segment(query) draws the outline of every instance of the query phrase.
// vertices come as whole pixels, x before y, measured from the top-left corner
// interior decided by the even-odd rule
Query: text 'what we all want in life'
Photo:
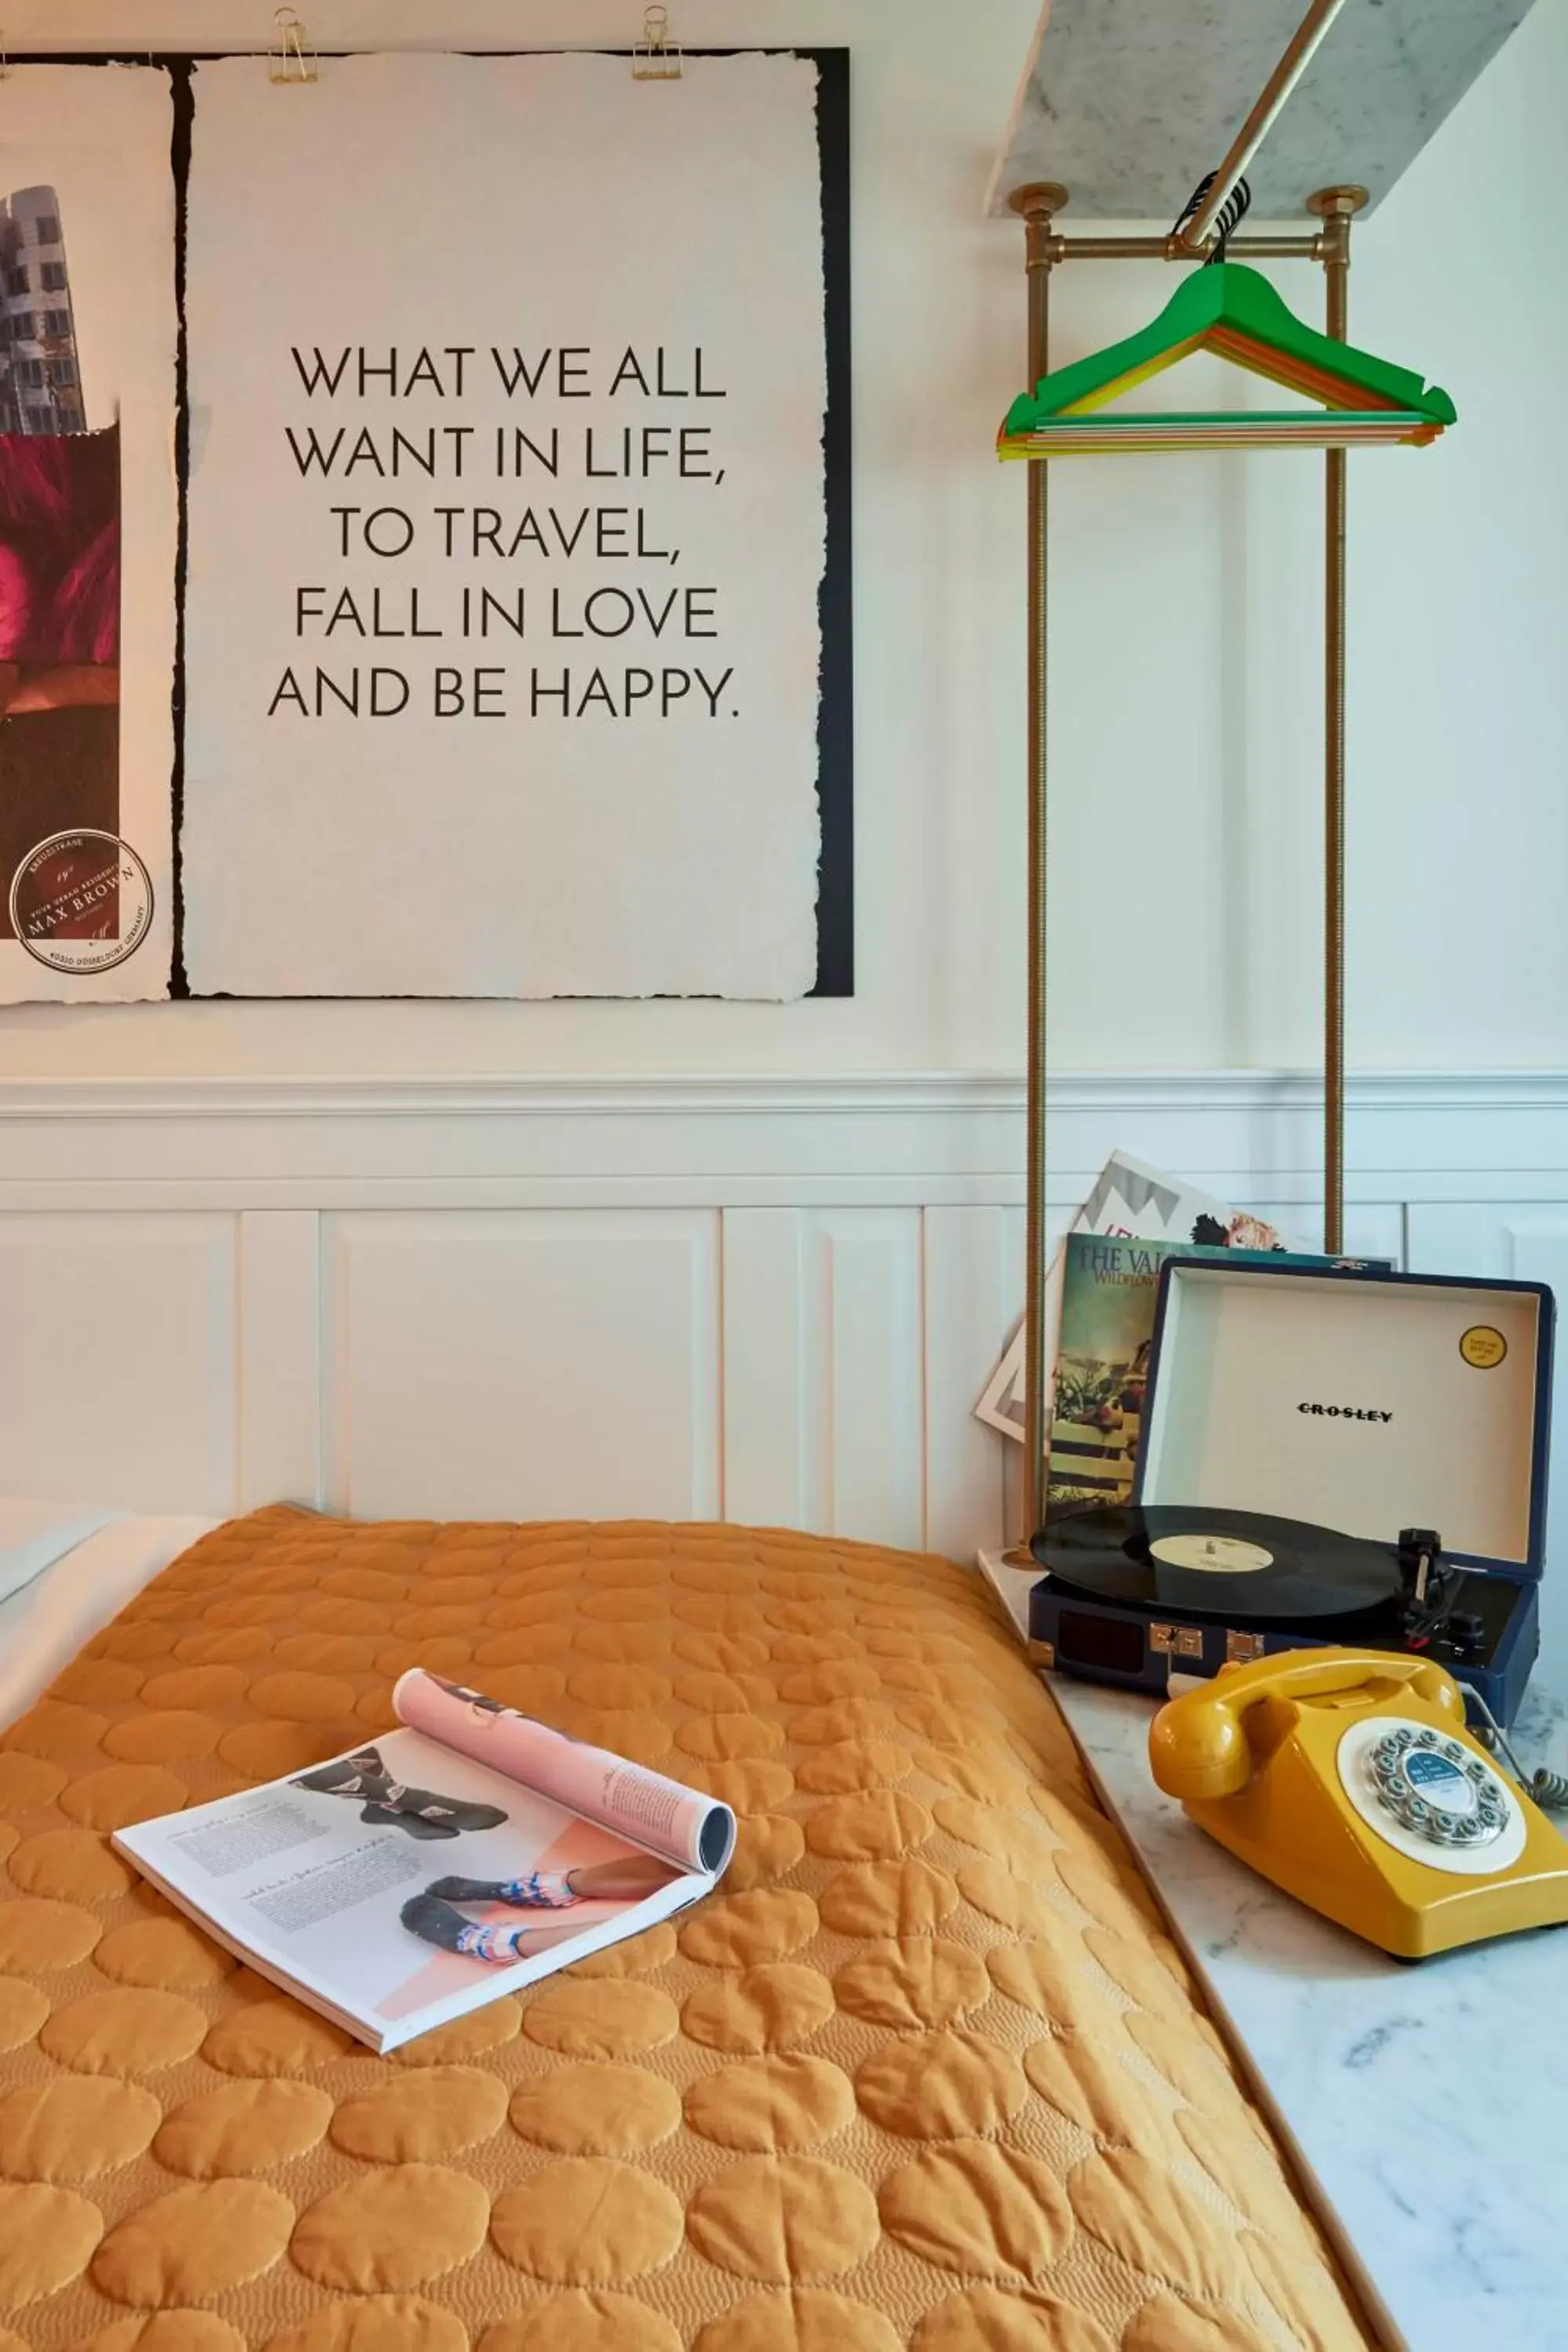
[[[694,662],[686,647],[721,637],[720,587],[670,584],[684,535],[670,514],[589,494],[575,505],[562,485],[634,480],[688,498],[695,488],[721,489],[726,471],[711,425],[625,419],[630,402],[721,401],[730,397],[701,346],[673,359],[664,345],[598,359],[591,345],[521,349],[449,344],[405,354],[355,346],[289,350],[298,383],[310,400],[338,407],[331,425],[286,423],[283,435],[296,480],[323,487],[326,558],[354,574],[295,583],[290,631],[297,645],[489,640],[613,641],[645,658],[618,668],[577,659],[511,669],[506,661],[423,669],[407,659],[336,668],[290,662],[271,689],[268,716],[395,718],[417,708],[439,719],[739,716],[732,666]],[[616,401],[616,418],[550,423],[385,421],[383,404],[497,401]],[[551,485],[545,502],[505,507],[420,495],[422,486],[531,478]],[[563,567],[659,566],[654,583],[563,583]],[[400,578],[371,577],[383,565],[404,567]],[[359,494],[352,504],[333,494],[341,484]],[[399,485],[395,497],[375,496],[382,482]],[[544,578],[517,576],[543,563]]]

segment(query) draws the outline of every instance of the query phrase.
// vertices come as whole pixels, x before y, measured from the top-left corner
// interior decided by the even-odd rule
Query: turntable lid
[[[1450,1554],[1536,1576],[1542,1572],[1553,1301],[1545,1286],[1369,1272],[1315,1272],[1264,1265],[1173,1259],[1164,1266],[1138,1470],[1138,1501],[1269,1512],[1390,1544],[1405,1526],[1435,1527]]]

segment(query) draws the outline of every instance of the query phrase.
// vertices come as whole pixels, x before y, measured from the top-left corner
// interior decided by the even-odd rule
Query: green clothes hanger
[[[1118,448],[1155,449],[1199,446],[1340,446],[1365,443],[1427,443],[1457,419],[1449,395],[1415,373],[1331,338],[1297,319],[1268,279],[1241,264],[1220,263],[1191,272],[1149,327],[1048,374],[1010,407],[997,444],[1002,457],[1032,458]],[[1201,349],[1322,403],[1318,411],[1096,415],[1121,394]]]

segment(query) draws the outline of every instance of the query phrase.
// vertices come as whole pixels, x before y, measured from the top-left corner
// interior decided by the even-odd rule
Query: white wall
[[[853,51],[859,973],[854,1002],[800,1005],[205,1005],[0,1013],[0,1074],[984,1069],[1022,1059],[1023,480],[990,457],[997,417],[1022,378],[1018,233],[979,217],[988,164],[1033,28],[1031,0],[678,0],[674,29],[687,43],[847,42]],[[1352,330],[1448,384],[1462,421],[1444,445],[1352,460],[1352,1056],[1368,1067],[1547,1066],[1568,1058],[1568,935],[1559,917],[1565,838],[1568,467],[1558,415],[1565,328],[1558,224],[1563,215],[1568,0],[1543,0],[1360,238]],[[1061,1069],[1310,1065],[1316,1057],[1319,469],[1311,460],[1247,458],[1061,468],[1057,478],[1053,1045]],[[301,10],[321,47],[625,45],[641,20],[630,0],[320,0]],[[12,0],[5,34],[13,56],[31,48],[265,46],[270,6],[177,0]],[[1139,322],[1169,292],[1169,272],[1121,266],[1058,278],[1057,353],[1064,359]],[[1281,280],[1309,316],[1319,290],[1300,268]]]

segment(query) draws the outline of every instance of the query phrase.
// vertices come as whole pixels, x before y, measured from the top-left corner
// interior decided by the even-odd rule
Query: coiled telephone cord
[[[1518,1761],[1504,1729],[1479,1692],[1472,1686],[1466,1690],[1467,1700],[1475,1704],[1485,1717],[1488,1729],[1481,1734],[1483,1744],[1503,1756],[1523,1792],[1543,1811],[1568,1811],[1568,1776],[1542,1768],[1528,1777]]]
[[[1543,1811],[1568,1811],[1568,1777],[1541,1768],[1525,1785],[1527,1792]]]

